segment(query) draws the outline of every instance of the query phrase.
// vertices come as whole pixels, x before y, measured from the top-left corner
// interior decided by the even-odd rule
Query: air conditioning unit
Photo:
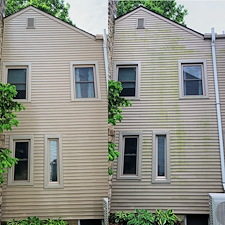
[[[209,201],[210,209],[210,225],[225,225],[225,193],[209,193],[209,197],[210,197]]]

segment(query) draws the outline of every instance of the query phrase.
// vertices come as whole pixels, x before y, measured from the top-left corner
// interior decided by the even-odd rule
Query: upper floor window
[[[208,95],[207,84],[206,65],[205,61],[195,61],[191,60],[187,61],[188,60],[181,60],[183,61],[179,61],[180,76],[180,98],[196,98],[207,97]]]
[[[11,185],[31,185],[33,180],[33,165],[32,161],[33,141],[33,136],[27,135],[13,135],[11,136],[10,137],[10,147],[12,150],[12,156],[18,159],[17,165],[16,163],[10,170],[9,173],[8,184]]]
[[[118,160],[118,174],[117,178],[120,179],[140,179],[141,177],[141,154],[142,150],[141,137],[142,136],[140,132],[121,132],[120,135],[120,141],[119,145],[121,154]]]
[[[8,78],[7,83],[9,83],[16,86],[17,94],[15,98],[16,99],[26,99],[27,95],[27,68],[25,67],[23,68],[8,68]]]
[[[130,99],[139,99],[140,97],[140,66],[141,68],[140,62],[115,62],[114,70],[114,74],[115,80],[121,81],[123,89],[120,95],[123,97],[126,97]]]
[[[97,62],[71,62],[71,99],[74,100],[89,100],[98,99],[100,98],[100,94],[98,76],[98,66]]]
[[[30,81],[31,77],[30,68],[31,70],[31,64],[29,63],[3,63],[3,82],[5,83],[9,83],[16,86],[17,95],[14,98],[20,101],[30,101],[31,89],[31,85]]]
[[[94,67],[90,65],[91,66],[85,66],[79,67],[77,66],[73,69],[75,69],[75,86],[76,91],[75,96],[76,94],[76,98],[95,98],[95,92],[94,71]]]

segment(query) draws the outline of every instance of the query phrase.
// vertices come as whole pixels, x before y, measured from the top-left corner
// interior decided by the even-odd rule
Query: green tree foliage
[[[25,109],[25,108],[21,103],[14,101],[14,97],[16,96],[17,92],[15,88],[15,86],[8,84],[4,84],[0,83],[0,133],[1,133],[5,130],[12,130],[12,126],[18,126],[19,122],[15,113]],[[11,168],[17,161],[17,159],[11,157],[10,153],[12,152],[8,149],[4,148],[0,148],[0,183],[1,185],[4,181],[3,173],[7,173],[7,168]]]
[[[135,1],[131,0],[119,0],[118,3],[117,12],[117,16],[121,16],[131,11],[139,6],[142,6],[154,11],[162,15],[163,16],[183,25],[185,25],[184,18],[188,13],[187,12],[183,5],[178,5],[175,0],[157,0],[159,1],[153,0],[139,0]]]
[[[64,0],[6,0],[6,10],[5,12],[6,16],[10,15],[30,5],[32,5],[40,9],[41,10],[46,12],[61,19],[62,20],[71,24],[73,24],[70,18],[69,17],[69,10],[70,6],[69,3],[64,4]]]
[[[12,130],[12,126],[18,126],[19,122],[17,119],[17,115],[14,113],[25,109],[25,107],[20,103],[14,100],[13,98],[16,96],[17,92],[15,88],[15,86],[8,84],[4,84],[0,83],[0,133],[1,133],[5,130]]]

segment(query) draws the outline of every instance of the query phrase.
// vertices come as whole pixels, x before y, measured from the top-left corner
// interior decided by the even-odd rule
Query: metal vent
[[[33,18],[27,18],[27,28],[32,29],[30,28],[35,28],[35,19]]]
[[[220,203],[219,203],[216,209],[216,217],[219,223],[223,225],[225,225],[225,201]]]
[[[138,18],[137,27],[138,29],[142,29],[145,28],[144,25],[144,18]]]
[[[108,198],[103,198],[103,202],[104,216],[104,225],[108,225],[109,223],[109,211],[108,202]]]
[[[214,194],[209,194],[210,198],[209,202],[210,206],[210,225],[225,225],[225,194],[223,193],[212,193]]]

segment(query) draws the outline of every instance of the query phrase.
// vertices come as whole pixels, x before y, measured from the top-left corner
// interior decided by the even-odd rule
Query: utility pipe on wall
[[[211,29],[212,35],[211,33],[212,41],[211,39],[212,53],[213,64],[214,80],[215,90],[216,100],[217,118],[218,125],[219,141],[220,154],[221,164],[222,182],[223,188],[225,191],[225,172],[224,153],[224,146],[223,139],[222,122],[221,118],[220,101],[219,91],[218,82],[217,68],[216,61],[216,55],[215,42],[216,40],[215,35],[214,28]]]
[[[104,58],[105,68],[106,78],[107,92],[108,90],[108,62],[107,47],[107,40],[106,29],[104,29],[103,40],[103,44]]]

